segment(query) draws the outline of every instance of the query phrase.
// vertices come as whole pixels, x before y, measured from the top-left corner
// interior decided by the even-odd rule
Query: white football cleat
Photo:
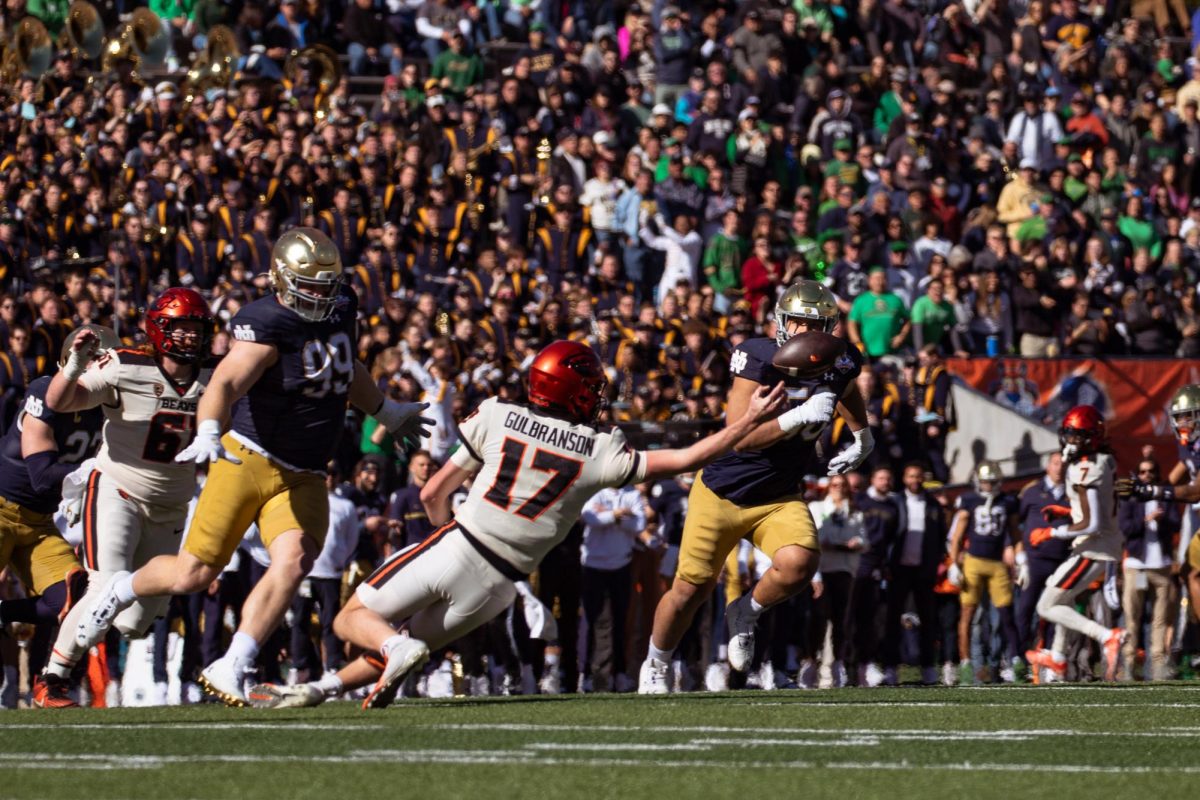
[[[708,667],[705,674],[705,688],[711,692],[723,692],[729,690],[729,667],[724,661],[712,662]]]
[[[485,675],[473,675],[468,677],[468,681],[471,696],[489,696],[491,693],[491,686],[490,679]]]
[[[877,663],[872,662],[866,665],[864,676],[866,686],[873,688],[881,685],[884,680],[885,676]]]
[[[326,699],[324,692],[313,683],[301,683],[293,685],[283,685],[268,683],[261,683],[252,686],[247,695],[250,703],[254,708],[302,708],[320,706]]]
[[[552,668],[547,667],[539,684],[539,690],[541,694],[556,695],[562,693],[561,680],[557,667]]]
[[[670,693],[673,682],[672,670],[670,665],[648,656],[641,666],[639,677],[638,693],[646,695],[661,695]]]
[[[129,576],[128,571],[119,571],[111,576],[103,587],[95,603],[83,616],[77,626],[76,635],[76,644],[82,648],[89,649],[103,640],[114,619],[127,606],[120,604],[113,590],[117,582]]]
[[[942,673],[942,684],[948,687],[952,687],[956,685],[958,676],[957,669],[953,662],[948,661],[943,664]]]
[[[254,671],[253,665],[245,662],[237,662],[227,655],[219,658],[202,671],[198,683],[205,693],[217,698],[228,706],[235,707],[248,707],[250,703],[246,695],[246,684],[247,676]]]
[[[746,594],[729,604],[726,609],[726,622],[729,635],[728,648],[728,658],[730,666],[736,671],[747,672],[753,659],[755,646],[755,628],[758,617],[751,612],[749,604],[752,595]]]
[[[408,676],[425,665],[429,658],[429,648],[423,641],[406,636],[388,655],[384,670],[374,687],[361,704],[363,709],[384,708],[392,703],[401,685]],[[448,693],[435,694],[432,677],[427,691],[431,697],[452,697],[454,693],[452,667],[448,661],[444,661],[434,677],[445,671],[444,682],[449,688]]]
[[[848,680],[848,674],[844,662],[839,659],[834,662],[831,668],[831,684],[832,688],[843,688],[847,686]]]
[[[815,661],[811,659],[806,659],[801,663],[798,675],[798,682],[801,689],[816,689],[819,681],[819,673],[817,665]]]

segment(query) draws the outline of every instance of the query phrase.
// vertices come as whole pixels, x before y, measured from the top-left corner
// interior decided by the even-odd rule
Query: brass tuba
[[[146,7],[135,9],[130,20],[120,27],[117,33],[105,43],[101,67],[103,73],[113,73],[118,62],[125,61],[131,62],[134,68],[133,77],[138,83],[143,82],[139,72],[141,68],[159,66],[165,61],[170,44],[158,16]]]
[[[69,6],[66,22],[58,44],[59,49],[71,50],[72,55],[87,61],[97,59],[104,47],[104,24],[95,6],[87,0],[76,0]]]
[[[209,30],[204,50],[199,54],[188,71],[182,92],[188,104],[198,94],[214,88],[227,88],[232,78],[237,62],[241,56],[235,33],[226,25],[216,25]]]
[[[294,88],[301,61],[308,61],[316,74],[315,81],[316,96],[314,110],[314,116],[319,123],[327,118],[332,93],[336,88],[342,76],[337,55],[330,47],[320,44],[293,51],[289,56],[285,65],[285,76],[290,85]]]
[[[24,76],[39,78],[49,70],[53,53],[53,42],[43,23],[34,17],[28,16],[20,21],[14,30],[4,48],[2,62],[0,66],[0,81],[7,87],[14,87],[17,80]]]

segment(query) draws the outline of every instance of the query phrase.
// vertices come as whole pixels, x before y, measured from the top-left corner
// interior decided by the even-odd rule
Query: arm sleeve
[[[615,429],[599,438],[597,457],[601,472],[600,486],[620,487],[640,482],[646,478],[647,460],[643,453],[632,449],[621,430]]]
[[[458,438],[463,446],[453,454],[452,459],[453,463],[463,469],[479,469],[483,464],[483,453],[487,427],[485,420],[494,406],[494,400],[490,399],[483,402],[475,412],[467,417],[458,427]]]
[[[1068,525],[1059,526],[1053,529],[1052,536],[1062,539],[1071,539],[1095,534],[1099,530],[1100,522],[1100,516],[1096,513],[1090,513],[1087,527],[1083,530],[1071,531]],[[1099,490],[1098,485],[1087,485],[1086,494],[1090,509],[1099,509]]]

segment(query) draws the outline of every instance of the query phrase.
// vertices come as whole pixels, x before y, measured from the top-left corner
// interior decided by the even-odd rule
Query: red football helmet
[[[183,361],[198,361],[208,357],[213,333],[214,319],[208,305],[200,294],[192,289],[175,287],[168,289],[161,294],[146,312],[146,334],[156,352]],[[173,329],[176,322],[185,320],[199,320],[202,324],[200,339],[194,346],[186,346],[174,338]]]
[[[1106,427],[1102,414],[1092,405],[1081,405],[1073,408],[1064,416],[1059,433],[1060,443],[1063,447],[1064,456],[1069,462],[1080,456],[1096,453],[1106,442]]]
[[[595,418],[601,406],[602,395],[608,383],[599,356],[588,346],[579,342],[560,340],[548,345],[537,354],[529,368],[529,401],[531,405],[550,411],[563,414],[583,422],[590,422]]]

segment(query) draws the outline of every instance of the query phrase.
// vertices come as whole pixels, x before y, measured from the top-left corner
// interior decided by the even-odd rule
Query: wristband
[[[873,435],[869,426],[865,426],[857,431],[852,431],[852,435],[856,441],[861,447],[864,455],[868,453],[873,449],[874,445]]]
[[[66,362],[62,368],[63,377],[68,381],[72,383],[76,382],[86,370],[95,352],[95,348],[85,348],[85,351],[80,351],[72,350]]]
[[[222,432],[220,422],[216,419],[204,419],[199,422],[196,429],[196,433],[197,437],[204,437],[216,440],[220,439]]]

